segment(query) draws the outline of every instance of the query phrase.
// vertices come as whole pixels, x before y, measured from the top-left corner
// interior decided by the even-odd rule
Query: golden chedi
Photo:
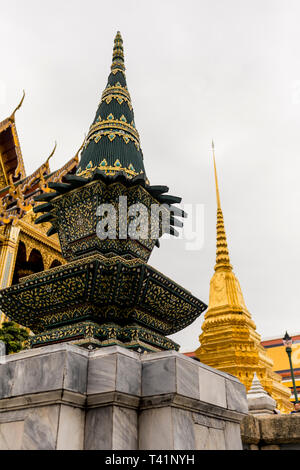
[[[272,371],[273,361],[267,356],[267,352],[261,345],[261,336],[256,332],[256,327],[246,306],[238,279],[233,272],[230,262],[219,192],[214,151],[214,146],[212,143],[213,151],[217,204],[217,235],[215,272],[210,283],[209,304],[202,327],[203,331],[199,338],[200,346],[195,352],[200,361],[210,366],[236,376],[245,385],[247,392],[250,388],[255,371],[264,389],[276,400],[278,409],[283,413],[289,413],[293,407],[290,401],[290,390],[281,383],[281,377]]]

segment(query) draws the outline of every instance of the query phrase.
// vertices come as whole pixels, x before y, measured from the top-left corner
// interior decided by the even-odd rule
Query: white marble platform
[[[0,449],[111,449],[115,450],[158,449],[192,450],[199,449],[242,449],[240,433],[240,422],[248,411],[245,387],[234,377],[216,370],[174,351],[145,354],[139,354],[118,346],[113,346],[93,351],[88,350],[66,343],[21,352],[6,357],[6,361],[0,365]]]

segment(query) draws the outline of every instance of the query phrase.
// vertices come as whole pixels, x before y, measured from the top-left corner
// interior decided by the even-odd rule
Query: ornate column
[[[20,227],[12,225],[8,229],[2,241],[0,257],[0,288],[2,289],[11,285],[13,274],[17,253],[18,244],[19,238]],[[5,315],[0,311],[0,324],[4,321]]]

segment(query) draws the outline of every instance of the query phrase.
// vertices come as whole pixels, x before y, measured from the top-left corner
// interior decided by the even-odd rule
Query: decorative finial
[[[19,107],[21,107],[25,97],[25,92],[23,89],[23,95],[19,104],[18,105],[14,110],[9,119],[12,120],[14,120],[14,116],[17,110],[21,108]]]
[[[111,70],[118,69],[125,71],[124,58],[123,41],[120,32],[118,31],[116,35],[114,40],[113,57],[112,63]]]
[[[212,140],[212,146],[214,166],[215,182],[216,188],[217,210],[217,233],[216,256],[216,261],[215,270],[225,269],[226,270],[232,270],[232,267],[230,263],[229,254],[224,224],[223,214],[221,209],[220,198],[218,183],[217,172],[216,167],[214,147],[214,143]]]
[[[54,154],[57,146],[57,142],[55,140],[55,144],[54,147],[52,151],[48,157],[45,163],[45,165],[47,165],[50,159]]]
[[[86,139],[86,134],[84,134],[84,138],[82,143],[80,147],[77,151],[74,158],[78,160],[79,162],[79,154],[82,149],[83,149]]]

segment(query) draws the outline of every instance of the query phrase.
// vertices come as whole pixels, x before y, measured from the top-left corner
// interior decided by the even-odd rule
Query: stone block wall
[[[256,417],[249,415],[242,420],[241,427],[241,432],[244,449],[253,450],[300,450],[300,413],[293,413],[288,415],[268,415]]]
[[[90,351],[65,343],[26,351],[6,357],[6,361],[0,365],[0,449],[64,449],[151,450],[242,449],[240,423],[248,411],[245,388],[236,378],[216,370],[174,351],[146,354],[142,355],[116,346]]]

